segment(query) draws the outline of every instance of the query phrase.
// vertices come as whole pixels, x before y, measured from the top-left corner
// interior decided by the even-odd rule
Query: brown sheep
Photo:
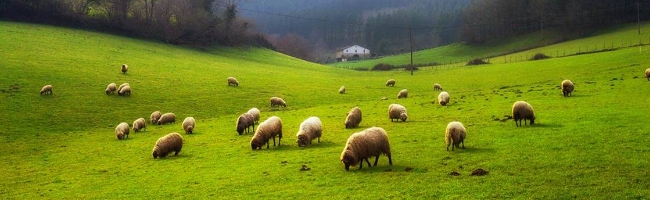
[[[449,95],[446,91],[442,91],[438,96],[438,101],[440,105],[444,106],[448,104],[449,102]]]
[[[574,89],[574,84],[569,80],[565,80],[561,82],[561,89],[563,93],[564,97],[568,97],[571,96],[571,93]]]
[[[275,106],[282,107],[286,107],[286,103],[282,98],[276,97],[272,97],[270,100],[271,107]]]
[[[179,133],[173,132],[169,134],[162,137],[158,139],[152,151],[153,158],[161,157],[162,158],[166,157],[170,152],[174,151],[176,153],[173,155],[179,155],[177,154],[181,151],[183,144],[183,138]]]
[[[435,83],[433,88],[435,89],[433,90],[438,90],[442,91],[443,89],[440,84],[436,83]]]
[[[186,117],[183,122],[182,125],[183,129],[185,130],[186,134],[192,134],[195,127],[196,123],[195,119],[192,117]]]
[[[389,79],[386,83],[385,85],[388,86],[394,86],[396,81],[393,79]]]
[[[157,124],[158,120],[161,116],[162,115],[160,111],[154,111],[150,116],[150,123],[155,124]]]
[[[349,128],[354,128],[359,126],[359,125],[362,120],[362,115],[361,111],[359,107],[355,107],[349,112],[348,113],[345,121],[345,125],[346,129]]]
[[[128,70],[128,66],[125,64],[124,63],[121,67],[121,72],[122,70],[123,74],[127,74],[126,73]]]
[[[296,135],[297,139],[296,143],[301,147],[308,146],[306,145],[311,145],[314,138],[318,138],[318,143],[320,143],[320,139],[322,135],[322,124],[319,118],[317,117],[310,117],[304,121],[300,124],[299,130]]]
[[[452,151],[454,151],[454,147],[459,148],[460,148],[459,145],[462,144],[462,148],[466,148],[464,146],[464,140],[466,136],[466,130],[462,123],[455,121],[454,122],[450,122],[446,128],[445,139],[446,144],[448,152],[449,148],[453,141]]]
[[[141,131],[141,130],[146,128],[146,122],[144,118],[140,118],[136,119],[133,123],[133,130],[134,132],[138,132]]]
[[[175,123],[175,114],[173,113],[166,113],[162,115],[161,116],[158,120],[157,123],[159,125],[171,123]]]
[[[397,96],[398,99],[405,98],[407,98],[408,94],[408,93],[407,89],[403,89],[400,91],[399,92]]]
[[[649,68],[645,70],[645,76],[649,82],[650,80],[650,68]]]
[[[238,86],[238,82],[236,78],[232,77],[228,77],[227,80],[229,86],[231,85],[235,86]]]
[[[397,121],[401,120],[400,119],[404,122],[408,118],[407,113],[407,111],[405,107],[399,104],[390,104],[388,110],[389,117],[391,120],[392,123],[394,118]]]
[[[40,91],[40,93],[41,95],[46,94],[52,94],[52,89],[53,89],[52,85],[45,85]]]
[[[128,123],[124,122],[121,122],[121,123],[117,125],[115,129],[115,133],[119,141],[120,140],[126,138],[128,138],[130,129]]]
[[[124,83],[120,85],[117,89],[118,93],[123,87],[131,85],[128,83]]]
[[[254,116],[253,116],[249,113],[242,113],[238,118],[236,124],[236,129],[239,135],[243,135],[245,129],[246,133],[249,133],[250,128],[248,127],[252,126],[254,131],[255,129]]]
[[[388,136],[385,130],[379,127],[372,127],[363,131],[352,134],[348,139],[340,158],[341,162],[343,162],[347,171],[350,166],[356,166],[358,163],[361,170],[363,163],[364,159],[370,168],[371,165],[368,159],[375,155],[376,158],[374,164],[376,166],[380,155],[383,153],[388,157],[389,165],[392,165],[392,160]]]
[[[278,146],[280,146],[282,137],[282,122],[280,118],[276,116],[272,116],[260,124],[259,124],[258,128],[255,133],[251,140],[251,146],[253,150],[261,149],[264,144],[267,144],[267,150],[269,147],[269,139],[273,138],[274,146],[276,146],[275,141],[275,137],[277,136],[279,137],[278,142]]]
[[[526,120],[530,120],[530,125],[534,125],[534,122],[536,118],[532,106],[528,103],[524,101],[518,101],[513,104],[512,109],[512,116],[517,126],[522,126],[521,123],[522,119],[524,122],[524,124],[526,124]]]
[[[117,90],[117,87],[115,83],[111,83],[106,87],[105,92],[107,95],[112,94]]]
[[[118,95],[123,96],[132,94],[131,93],[131,89],[129,85],[127,85],[123,87],[119,90],[118,91]]]
[[[247,113],[251,114],[253,117],[254,123],[259,123],[260,115],[260,110],[256,108],[252,108],[248,110]]]

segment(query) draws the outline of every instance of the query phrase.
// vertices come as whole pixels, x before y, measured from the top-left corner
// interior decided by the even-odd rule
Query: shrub
[[[542,53],[537,53],[530,59],[533,60],[540,60],[550,58],[550,57]]]
[[[476,65],[489,64],[489,63],[484,61],[481,59],[475,58],[477,59],[475,59],[468,61],[467,65],[466,63],[467,66]]]
[[[393,65],[382,63],[376,65],[371,69],[374,71],[388,71],[393,69],[394,67]]]

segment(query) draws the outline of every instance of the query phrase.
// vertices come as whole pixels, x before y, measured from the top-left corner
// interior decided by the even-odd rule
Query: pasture
[[[416,71],[413,77],[406,71],[367,72],[339,69],[306,62],[267,50],[252,48],[197,50],[85,31],[22,23],[0,22],[0,135],[3,169],[0,173],[0,197],[4,199],[72,199],[237,198],[283,199],[299,197],[316,199],[369,198],[463,198],[525,198],[566,199],[570,198],[641,199],[650,197],[650,160],[648,102],[650,95],[650,82],[643,77],[643,71],[650,66],[650,56],[636,48],[625,48],[614,51],[535,61]],[[352,168],[346,171],[339,157],[349,135],[373,126],[383,127],[388,133],[391,144],[393,166],[382,154],[376,167]],[[273,115],[283,119],[282,146],[252,151],[250,145],[252,134],[238,135],[234,129],[237,116],[253,107],[261,109],[261,121]],[[177,123],[169,125],[147,125],[146,131],[132,134],[125,140],[116,140],[114,127],[121,122],[130,123],[157,110],[176,113]],[[325,129],[320,143],[301,149],[295,142],[299,124],[310,116],[319,116]],[[171,132],[180,132],[184,138],[184,146],[179,155],[153,160],[151,150],[157,139]],[[532,104],[537,116],[536,125],[516,127],[512,120],[503,120],[516,100],[524,100]],[[468,131],[464,149],[445,151],[444,132],[448,122],[461,121]],[[360,128],[344,129],[345,114],[354,106],[359,106],[364,114]],[[398,103],[408,108],[407,122],[391,122],[386,114],[390,103]],[[104,88],[111,82],[118,84],[129,82],[133,91],[130,96],[105,95]],[[439,91],[433,91],[433,83],[439,83],[451,95],[451,103],[444,107],[434,103]],[[576,88],[572,97],[564,98],[558,86],[563,79],[573,80]],[[197,118],[197,125],[193,135],[183,133],[180,121],[189,116]],[[270,108],[268,99],[273,96],[282,97],[287,103],[287,108]],[[53,94],[40,96],[38,92],[46,84],[54,85]],[[239,80],[239,87],[227,86],[226,80],[231,75]],[[410,92],[407,99],[396,99],[397,92],[405,88]],[[483,176],[470,176],[471,172],[480,168],[490,172]],[[395,87],[384,87],[385,80],[396,79]],[[120,64],[129,64],[129,73],[121,74]],[[341,85],[347,86],[346,94],[337,93]]]

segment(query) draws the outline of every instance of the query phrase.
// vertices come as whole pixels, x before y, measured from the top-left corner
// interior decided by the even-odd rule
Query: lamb
[[[395,84],[395,80],[393,79],[389,79],[386,83],[385,85],[388,86],[394,86]]]
[[[574,89],[574,84],[569,80],[565,80],[561,82],[561,89],[563,93],[564,97],[568,97],[571,96],[571,93]]]
[[[345,94],[346,90],[345,86],[341,86],[339,90],[340,95],[341,94]]]
[[[649,82],[650,80],[650,68],[649,68],[645,70],[645,76]]]
[[[254,123],[258,123],[260,118],[260,110],[256,108],[252,108],[248,110],[247,113],[251,114],[253,117]]]
[[[371,164],[367,159],[375,155],[376,157],[374,164],[376,167],[379,157],[382,153],[388,156],[389,165],[392,165],[392,161],[389,141],[388,136],[385,130],[379,127],[372,127],[363,131],[352,134],[348,139],[340,158],[348,171],[350,166],[356,166],[358,163],[361,170],[363,163],[364,159],[370,168]]]
[[[438,96],[438,101],[440,105],[444,106],[448,104],[449,102],[449,95],[446,91],[442,91]]]
[[[237,82],[236,78],[232,77],[228,77],[227,79],[229,87],[230,85],[237,86],[238,86],[238,80]]]
[[[183,122],[182,125],[183,129],[185,130],[186,134],[192,134],[196,123],[194,118],[192,117],[186,117]]]
[[[512,111],[512,116],[517,126],[522,126],[521,123],[522,119],[524,122],[524,124],[526,124],[526,120],[530,120],[530,125],[534,125],[534,122],[536,118],[532,106],[528,103],[524,101],[518,101],[513,104]]]
[[[362,115],[361,111],[359,107],[355,107],[349,112],[348,113],[345,121],[345,125],[346,129],[349,128],[354,128],[359,126],[359,125],[362,120]]]
[[[121,67],[121,72],[122,70],[123,74],[127,74],[126,73],[128,70],[128,66],[125,64],[124,63]]]
[[[301,147],[307,146],[308,144],[311,145],[314,138],[318,138],[318,143],[320,143],[320,139],[322,134],[322,124],[319,118],[317,117],[310,117],[304,121],[300,124],[299,130],[296,135],[297,137],[297,144]]]
[[[117,90],[117,87],[115,83],[111,83],[106,87],[105,92],[107,95],[112,94]]]
[[[443,89],[440,84],[436,83],[435,83],[433,88],[435,89],[433,90],[438,90],[442,91]]]
[[[124,122],[121,122],[121,123],[117,125],[115,129],[115,133],[119,141],[120,140],[126,138],[128,138],[129,134],[129,127],[128,123]]]
[[[270,100],[271,107],[275,106],[282,107],[286,107],[286,103],[282,98],[276,97],[272,97]]]
[[[445,139],[446,144],[448,152],[449,148],[453,141],[452,151],[454,151],[454,147],[459,148],[460,148],[459,145],[462,144],[462,148],[466,148],[464,146],[464,140],[466,136],[466,130],[462,123],[457,121],[452,121],[454,122],[450,122],[446,128]]]
[[[388,110],[389,117],[391,120],[392,123],[395,118],[398,122],[400,118],[403,122],[406,121],[407,117],[407,111],[405,107],[399,104],[390,104]]]
[[[52,85],[45,85],[40,91],[40,93],[41,95],[46,94],[52,94],[52,89],[53,89]]]
[[[162,115],[160,111],[154,111],[150,116],[150,123],[154,124],[158,124],[157,123],[161,116]]]
[[[141,130],[146,128],[146,123],[144,118],[140,118],[136,119],[133,123],[133,130],[134,132],[138,132],[141,131]]]
[[[183,144],[183,139],[182,137],[179,133],[173,132],[169,134],[162,137],[158,139],[152,151],[153,158],[161,157],[162,158],[166,157],[170,152],[174,151],[176,153],[173,155],[179,155],[177,154],[181,151]]]
[[[161,115],[159,119],[157,120],[157,124],[159,125],[171,123],[175,123],[175,114],[173,113],[166,113],[162,115]]]
[[[269,139],[273,137],[274,145],[275,146],[275,137],[277,136],[279,137],[278,142],[279,147],[281,142],[282,136],[282,123],[280,118],[276,116],[272,116],[260,124],[254,135],[251,140],[251,146],[253,150],[260,149],[266,142],[268,150],[269,146]]]
[[[132,94],[131,93],[131,89],[129,85],[127,85],[123,87],[119,90],[118,91],[118,95],[123,96]]]
[[[240,136],[241,135],[242,135],[244,131],[245,129],[247,134],[248,132],[249,134],[249,127],[252,126],[253,126],[253,130],[255,130],[254,116],[249,113],[244,113],[238,117],[236,125],[236,129]]]
[[[403,89],[400,91],[399,92],[397,96],[398,99],[404,98],[408,98],[407,97],[408,94],[407,89]]]
[[[124,83],[120,85],[117,90],[119,92],[122,88],[126,86],[130,86],[130,84],[128,83]]]

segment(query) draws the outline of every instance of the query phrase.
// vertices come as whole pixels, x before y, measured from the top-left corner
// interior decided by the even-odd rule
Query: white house
[[[336,53],[336,57],[338,61],[344,61],[342,62],[348,61],[346,60],[350,58],[355,59],[359,59],[371,57],[370,50],[365,48],[358,45],[353,45],[351,46],[350,46],[338,49]]]

